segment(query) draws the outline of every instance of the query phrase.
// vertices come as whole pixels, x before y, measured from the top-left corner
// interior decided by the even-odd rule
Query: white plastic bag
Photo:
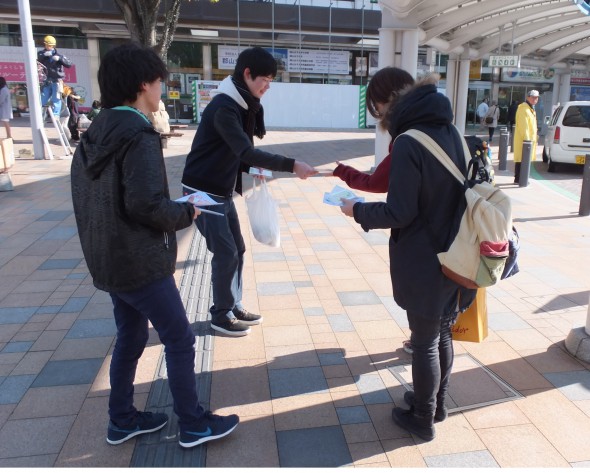
[[[277,204],[270,194],[265,180],[258,186],[255,184],[258,179],[254,179],[253,189],[251,193],[245,197],[248,214],[254,238],[261,243],[274,247],[280,247],[280,229],[278,215],[278,208]]]

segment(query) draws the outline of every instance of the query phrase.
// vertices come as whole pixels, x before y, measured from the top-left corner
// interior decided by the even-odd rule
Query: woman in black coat
[[[419,142],[408,136],[397,136],[409,129],[417,129],[429,135],[447,152],[461,171],[467,171],[460,135],[452,124],[453,115],[449,100],[435,89],[438,76],[428,76],[407,91],[402,91],[391,106],[389,114],[389,132],[395,141],[392,152],[387,202],[363,203],[345,201],[342,211],[360,224],[365,231],[377,228],[390,228],[390,271],[395,302],[407,312],[413,350],[412,369],[414,392],[407,392],[405,398],[411,409],[393,408],[393,419],[398,425],[428,441],[435,437],[433,422],[445,420],[447,413],[444,405],[453,361],[453,349],[451,329],[459,310],[468,307],[474,299],[475,291],[462,288],[443,275],[436,253],[447,250],[458,229],[458,221],[465,208],[462,185]]]

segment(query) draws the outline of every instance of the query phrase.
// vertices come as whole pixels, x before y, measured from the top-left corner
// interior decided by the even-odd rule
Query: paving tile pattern
[[[511,171],[497,171],[496,178],[513,200],[513,212],[521,237],[520,274],[488,290],[489,336],[482,344],[455,343],[455,365],[449,401],[454,414],[436,426],[437,438],[426,444],[391,422],[391,408],[404,405],[403,394],[411,382],[410,357],[400,347],[409,334],[405,313],[393,300],[389,275],[388,231],[365,232],[351,219],[321,202],[321,195],[340,181],[330,176],[301,181],[286,173],[276,173],[268,186],[279,204],[282,247],[268,248],[252,239],[244,199],[235,199],[247,248],[244,270],[244,304],[249,310],[262,314],[265,322],[243,338],[213,336],[206,320],[210,301],[210,256],[194,227],[179,233],[178,285],[197,338],[196,371],[201,402],[217,414],[238,413],[242,423],[230,437],[186,451],[179,447],[162,348],[154,331],[137,370],[135,395],[137,407],[169,413],[171,421],[162,431],[113,447],[105,442],[109,386],[108,371],[114,335],[109,295],[93,288],[78,241],[69,190],[69,160],[39,161],[18,159],[12,174],[16,191],[0,193],[0,467],[275,467],[491,467],[589,467],[590,455],[586,444],[590,434],[589,365],[569,356],[562,342],[572,328],[586,324],[590,277],[585,265],[590,224],[587,218],[573,218],[579,203],[557,193],[535,177],[527,189],[511,186]],[[366,171],[373,165],[374,139],[372,130],[342,131],[274,130],[258,145],[263,149],[306,161],[322,169],[333,169],[335,159]],[[177,198],[184,160],[195,131],[191,127],[182,138],[171,140],[165,154],[171,193]],[[510,397],[510,389],[489,380],[479,366],[465,362],[468,354],[523,395]],[[16,148],[30,146],[30,130],[15,120]],[[369,201],[383,200],[383,195],[361,193]],[[493,403],[462,411],[462,404]]]

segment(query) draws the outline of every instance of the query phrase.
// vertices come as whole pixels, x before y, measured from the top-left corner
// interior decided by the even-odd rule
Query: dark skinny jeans
[[[126,426],[133,422],[136,412],[133,400],[134,390],[134,380],[139,359],[144,351],[149,336],[148,321],[151,322],[165,348],[166,365],[170,389],[174,403],[174,411],[179,418],[178,422],[180,429],[186,429],[199,421],[204,412],[198,401],[195,373],[195,338],[174,279],[170,276],[151,283],[135,291],[110,293],[114,307],[114,315],[117,328],[117,337],[110,367],[110,375],[111,391],[109,399],[109,415],[111,420],[120,426]]]
[[[446,397],[453,364],[453,358],[454,354],[451,329],[453,317],[430,319],[408,311],[407,315],[411,332],[411,342],[413,350],[412,363],[412,374],[415,397],[415,411],[417,415],[433,418],[437,405],[443,405]]]

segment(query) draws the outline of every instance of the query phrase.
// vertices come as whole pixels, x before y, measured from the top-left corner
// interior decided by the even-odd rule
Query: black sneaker
[[[408,410],[403,409],[399,407],[395,407],[392,411],[392,417],[394,422],[401,427],[413,434],[426,441],[432,441],[435,437],[435,430],[431,418],[422,417],[415,414],[413,407]]]
[[[179,441],[180,447],[188,448],[196,446],[206,442],[224,437],[231,433],[237,426],[239,422],[239,417],[234,414],[226,416],[213,415],[210,411],[206,411],[201,421],[191,428],[180,431]]]
[[[211,328],[216,331],[223,333],[227,335],[235,337],[244,336],[250,333],[251,329],[244,323],[237,319],[227,320],[223,322],[211,322]]]
[[[437,406],[434,416],[434,422],[436,423],[444,421],[448,416],[447,408],[443,405],[444,406]],[[414,391],[406,391],[404,394],[404,400],[410,407],[414,407],[414,395],[415,397]]]
[[[160,413],[144,412],[138,411],[133,423],[127,426],[119,426],[111,421],[109,423],[107,435],[107,442],[112,445],[118,445],[138,435],[154,432],[160,430],[167,424],[168,418],[166,414]]]
[[[263,317],[257,314],[251,313],[244,309],[240,309],[234,308],[232,311],[238,320],[244,324],[249,325],[257,325],[263,322]]]

